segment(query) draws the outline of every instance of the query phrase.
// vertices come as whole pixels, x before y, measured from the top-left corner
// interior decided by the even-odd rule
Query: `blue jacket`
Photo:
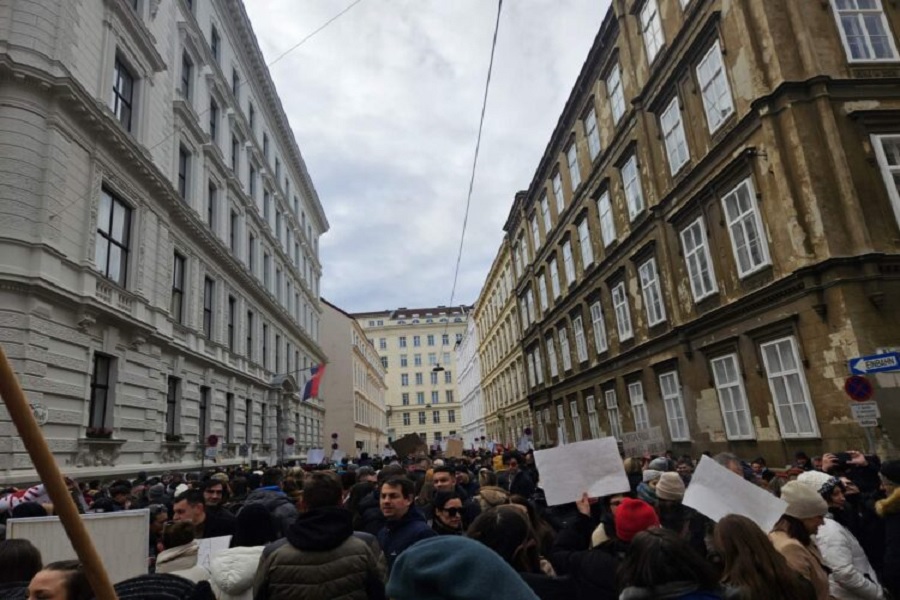
[[[388,520],[383,528],[378,532],[377,539],[384,553],[389,572],[395,560],[404,550],[418,541],[437,535],[427,523],[424,517],[415,506],[410,506],[408,511],[400,520]]]

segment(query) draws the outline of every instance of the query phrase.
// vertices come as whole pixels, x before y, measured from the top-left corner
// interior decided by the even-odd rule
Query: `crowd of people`
[[[878,600],[900,597],[900,460],[881,462],[877,457],[851,451],[811,458],[801,452],[787,468],[770,469],[763,458],[746,461],[729,453],[711,457],[719,464],[784,500],[787,509],[769,532],[744,515],[731,514],[714,522],[682,503],[696,464],[692,457],[665,456],[623,459],[631,491],[600,498],[583,497],[570,505],[547,506],[532,453],[507,452],[500,458],[479,452],[459,458],[362,459],[325,468],[276,467],[234,468],[83,484],[67,480],[73,498],[83,512],[112,512],[138,508],[149,508],[148,574],[115,584],[119,599],[186,598],[226,600],[355,599],[427,600],[432,599],[602,599]],[[25,539],[0,540],[0,599],[89,600],[95,596],[78,561],[43,564],[38,548]],[[0,500],[0,521],[52,514],[53,507],[42,484],[23,490],[9,489]],[[229,547],[201,564],[198,539],[230,536]]]

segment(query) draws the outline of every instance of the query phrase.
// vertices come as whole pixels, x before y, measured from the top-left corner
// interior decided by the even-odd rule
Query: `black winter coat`
[[[592,549],[590,548],[591,538],[594,528],[594,522],[588,517],[579,513],[564,529],[559,532],[549,558],[557,573],[561,575],[568,575],[573,581],[577,600],[618,600],[616,575],[618,561],[615,554],[610,551],[612,541]]]

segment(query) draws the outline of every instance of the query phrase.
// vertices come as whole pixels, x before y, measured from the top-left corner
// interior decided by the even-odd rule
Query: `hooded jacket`
[[[218,554],[210,560],[210,576],[209,580],[217,600],[252,600],[252,587],[264,546],[255,546],[253,547],[236,547],[225,550]]]
[[[410,506],[406,514],[398,520],[387,520],[384,527],[379,531],[377,538],[386,558],[389,573],[395,560],[404,550],[418,541],[438,535],[430,527],[423,516],[416,507]]]
[[[287,541],[270,553],[265,553],[257,571],[253,586],[255,600],[383,600],[385,573],[375,552],[369,544],[353,535],[352,518],[349,512],[339,507],[326,507],[311,510],[300,515],[287,532]]]
[[[278,486],[260,487],[249,494],[244,502],[244,506],[254,503],[260,503],[271,513],[277,522],[280,535],[286,535],[286,533],[297,518],[298,512],[294,503]]]
[[[828,515],[814,537],[826,565],[830,568],[829,583],[831,596],[839,600],[883,600],[884,592],[872,567],[857,539],[848,530]]]
[[[187,544],[164,550],[157,556],[156,565],[156,573],[177,575],[185,578],[195,583],[208,580],[209,572],[204,567],[197,565],[199,543],[195,540]]]

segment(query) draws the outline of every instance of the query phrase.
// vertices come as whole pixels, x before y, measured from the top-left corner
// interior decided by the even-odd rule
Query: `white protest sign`
[[[517,443],[517,450],[520,452],[525,453],[529,451],[529,450],[533,450],[533,446],[531,440],[528,436],[521,436]]]
[[[312,464],[316,465],[322,462],[324,458],[324,449],[319,448],[317,449],[316,448],[308,450],[307,460],[307,464]]]
[[[331,456],[331,460],[334,462],[339,462],[344,458],[346,454],[343,450],[334,450]]]
[[[765,532],[769,532],[784,513],[787,503],[761,488],[747,481],[742,477],[708,457],[703,456],[688,486],[682,503],[692,508],[716,522],[729,514],[737,514],[750,518]]]
[[[583,492],[587,492],[590,497],[600,497],[630,491],[630,486],[619,453],[616,439],[611,437],[601,438],[568,444],[545,450],[537,450],[534,454],[535,463],[540,473],[541,486],[545,493],[548,506],[553,506],[575,501],[581,498]]]
[[[661,455],[665,453],[666,449],[665,439],[660,426],[653,427],[632,432],[623,433],[621,437],[624,453],[626,457],[641,457],[647,454],[654,454]]]
[[[211,559],[223,551],[228,549],[232,536],[223,536],[210,538],[206,538],[198,540],[198,555],[197,564],[209,570]]]

